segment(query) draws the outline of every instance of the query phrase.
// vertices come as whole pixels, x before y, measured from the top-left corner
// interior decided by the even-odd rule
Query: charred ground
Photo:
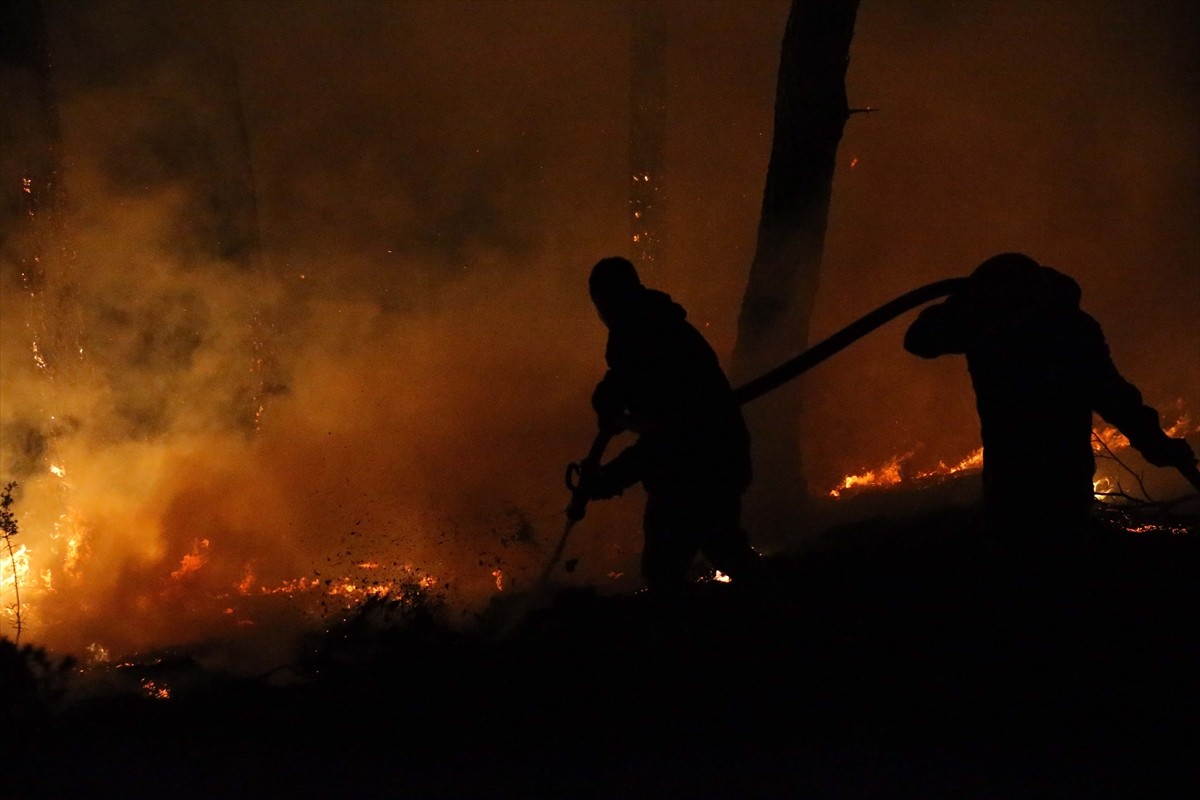
[[[1065,577],[999,557],[980,537],[970,511],[947,509],[901,520],[877,519],[831,530],[820,546],[770,560],[792,603],[767,605],[729,585],[702,582],[680,603],[663,604],[644,594],[606,596],[584,589],[560,590],[531,611],[524,597],[494,605],[464,629],[428,594],[366,604],[357,614],[302,643],[294,662],[250,679],[205,669],[189,652],[176,651],[141,660],[130,688],[54,704],[48,694],[54,667],[6,652],[10,709],[5,749],[19,797],[277,797],[300,792],[468,797],[841,797],[1186,796],[1196,735],[1200,615],[1200,539],[1192,532],[1135,534],[1100,527],[1093,546]],[[146,697],[146,679],[173,687],[169,701]]]

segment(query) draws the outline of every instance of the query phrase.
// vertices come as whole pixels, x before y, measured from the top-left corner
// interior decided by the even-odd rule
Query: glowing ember
[[[141,683],[141,687],[146,696],[152,699],[161,700],[165,700],[171,698],[171,692],[168,686],[161,684],[149,679],[144,679]]]
[[[500,568],[496,568],[491,574],[495,579],[495,584],[498,591],[503,591],[503,573]]]

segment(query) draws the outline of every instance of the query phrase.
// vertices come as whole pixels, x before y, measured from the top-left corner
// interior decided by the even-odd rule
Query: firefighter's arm
[[[588,494],[594,499],[606,499],[620,495],[623,491],[641,480],[644,460],[644,453],[639,444],[635,443],[599,469],[590,481]]]
[[[967,348],[967,334],[961,300],[954,297],[924,309],[905,333],[904,346],[906,350],[920,357],[929,359],[948,354],[963,354]]]
[[[1139,390],[1121,376],[1112,361],[1110,353],[1099,326],[1090,316],[1083,315],[1082,329],[1088,366],[1088,376],[1093,407],[1100,416],[1123,433],[1134,447],[1154,466],[1186,468],[1196,465],[1196,456],[1187,440],[1169,437],[1162,429],[1158,412],[1144,403]]]
[[[627,410],[627,403],[626,394],[619,376],[610,369],[596,387],[592,396],[592,406],[597,415],[598,426],[602,430],[608,430],[614,433],[620,432],[626,427],[623,423]]]

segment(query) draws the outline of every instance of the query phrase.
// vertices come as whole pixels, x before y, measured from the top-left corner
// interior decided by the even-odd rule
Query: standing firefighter
[[[1095,462],[1091,444],[1093,411],[1118,428],[1152,465],[1186,468],[1196,463],[1188,442],[1168,437],[1161,428],[1157,411],[1143,404],[1140,392],[1120,375],[1113,364],[1099,324],[1079,307],[1081,292],[1076,281],[1021,254],[1007,253],[990,258],[977,268],[962,291],[922,312],[905,335],[905,349],[924,358],[965,353],[976,396],[984,451],[984,500],[990,528],[1009,542],[1038,539],[1044,546],[1075,543],[1086,529],[1092,503]]]
[[[752,479],[748,433],[730,386],[710,345],[686,319],[686,311],[665,293],[643,287],[633,265],[624,258],[601,259],[593,269],[588,283],[591,297],[609,333],[605,357],[609,368],[591,398],[602,430],[631,429],[639,434],[637,441],[589,478],[588,493],[594,499],[612,498],[640,480],[647,494],[644,516],[643,576],[651,590],[677,591],[685,585],[689,568],[698,551],[716,568],[738,581],[759,582],[764,573],[762,564],[740,527],[741,497]]]

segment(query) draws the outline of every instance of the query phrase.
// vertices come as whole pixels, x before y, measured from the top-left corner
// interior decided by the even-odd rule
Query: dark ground
[[[771,567],[793,599],[790,608],[745,597],[737,585],[700,583],[684,603],[666,608],[645,594],[605,597],[583,590],[562,591],[502,636],[514,607],[495,606],[466,633],[444,624],[434,604],[371,604],[349,622],[307,642],[295,665],[249,680],[205,672],[183,654],[137,671],[175,687],[170,700],[154,701],[133,690],[79,699],[49,711],[13,665],[6,679],[9,724],[0,724],[0,795],[7,797],[325,797],[802,798],[1136,798],[1197,796],[1200,701],[1200,542],[1195,535],[1101,535],[1074,572],[1014,567],[974,535],[962,512],[946,511],[903,522],[877,520],[830,532],[826,547],[772,559]]]

